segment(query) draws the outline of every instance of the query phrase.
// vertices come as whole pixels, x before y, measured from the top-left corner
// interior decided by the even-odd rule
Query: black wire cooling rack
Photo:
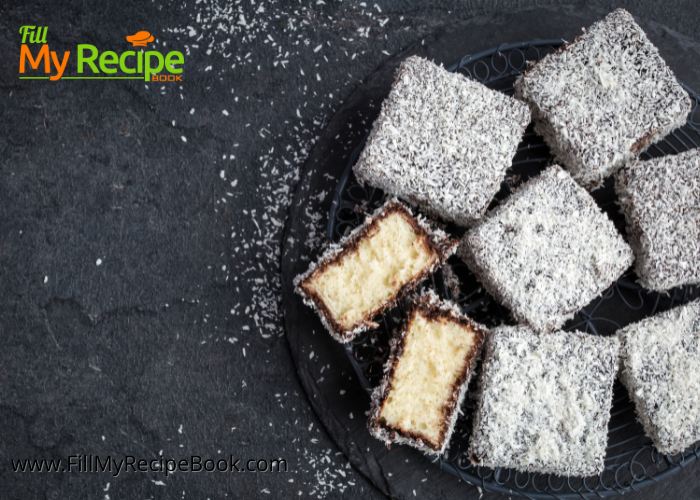
[[[657,452],[635,418],[634,407],[623,385],[615,381],[605,469],[598,477],[568,478],[554,475],[525,473],[503,468],[492,469],[474,466],[468,459],[467,452],[474,411],[474,400],[466,398],[447,454],[436,461],[440,467],[461,479],[484,490],[530,499],[574,499],[608,497],[639,489],[667,478],[700,458],[700,443],[675,456],[665,456]],[[634,273],[630,270],[596,300],[581,310],[564,327],[565,331],[575,329],[597,335],[610,335],[621,327],[700,296],[698,287],[680,287],[663,294],[647,291],[636,283]],[[446,68],[450,72],[457,72],[511,96],[514,81],[526,68],[528,61],[538,61],[563,45],[564,40],[540,40],[505,45],[463,57],[461,61]],[[488,326],[512,322],[509,312],[484,291],[465,265],[453,256],[445,267],[420,286],[434,290],[441,296],[457,302],[465,314]],[[385,196],[380,189],[359,185],[351,170],[366,142],[366,137],[354,151],[333,196],[326,236],[335,243],[364,220],[365,216],[383,203]],[[369,392],[380,382],[388,353],[390,336],[405,316],[404,303],[381,316],[380,328],[361,335],[346,346],[346,352],[365,390]],[[548,147],[529,126],[492,206],[509,195],[512,189],[544,168],[552,159]],[[686,124],[643,154],[644,159],[682,152],[700,145],[699,96],[684,84],[695,103]],[[613,221],[621,233],[625,232],[624,218],[619,212],[612,183],[609,178],[605,185],[592,193],[597,202]],[[448,223],[447,230],[455,236],[462,236],[463,230]],[[459,289],[449,285],[455,281],[458,277]]]

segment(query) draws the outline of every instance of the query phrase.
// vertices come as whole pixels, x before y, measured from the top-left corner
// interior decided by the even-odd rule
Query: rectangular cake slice
[[[692,106],[691,99],[641,28],[627,11],[618,9],[592,26],[574,41],[555,53],[548,55],[515,83],[515,95],[529,104],[535,123],[535,131],[545,139],[557,161],[564,165],[576,180],[589,190],[599,187],[604,179],[676,128],[684,124]]]
[[[633,253],[607,216],[602,212],[588,192],[572,180],[569,174],[555,164],[524,184],[501,205],[490,212],[463,237],[458,253],[489,293],[510,309],[517,322],[526,322],[538,332],[548,332],[560,327],[580,309],[611,285],[633,263]]]
[[[413,55],[401,64],[391,91],[384,102],[363,150],[354,168],[357,178],[420,207],[428,213],[463,226],[468,226],[481,217],[499,188],[530,118],[530,111],[525,104],[456,73],[451,73],[429,61]]]
[[[371,319],[395,304],[404,295],[432,273],[456,250],[457,242],[449,237],[443,231],[431,229],[421,217],[414,217],[408,208],[396,200],[390,200],[338,244],[330,246],[317,262],[311,265],[307,272],[295,278],[295,291],[304,297],[304,302],[315,309],[326,327],[336,340],[347,343],[360,332],[376,325]]]
[[[445,301],[440,301],[434,293],[428,292],[413,304],[401,329],[392,341],[390,356],[385,367],[385,377],[373,393],[368,422],[370,433],[388,445],[392,442],[411,445],[429,454],[440,455],[447,448],[475,362],[479,355],[486,331],[461,313],[455,304]]]
[[[635,161],[617,173],[615,186],[620,200],[620,205],[627,221],[627,234],[636,257],[635,270],[640,282],[644,287],[658,291],[664,291],[677,286],[700,283],[700,150],[694,149],[674,156],[666,156],[645,161]]]
[[[687,304],[656,315],[626,327],[618,332],[621,342],[621,365],[620,378],[628,390],[635,407],[638,419],[658,450],[664,454],[680,453],[700,439],[700,299]]]
[[[481,466],[513,468],[519,471],[567,476],[590,476],[603,472],[614,380],[617,371],[619,342],[615,336],[606,338],[577,332],[557,332],[542,336],[525,326],[503,326],[491,330],[484,349],[484,358],[479,388],[478,403],[469,450],[471,462]]]

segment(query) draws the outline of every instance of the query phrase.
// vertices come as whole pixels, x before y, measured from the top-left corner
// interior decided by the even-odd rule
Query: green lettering
[[[118,57],[116,53],[112,51],[106,51],[99,55],[99,66],[102,72],[106,73],[111,74],[117,73],[117,68],[112,68],[107,65],[115,65],[119,63]]]
[[[19,32],[22,36],[22,42],[20,43],[24,44],[26,43],[26,39],[28,35],[33,34],[33,30],[37,27],[36,26],[32,26],[26,25],[27,26],[22,26],[19,31]]]
[[[32,34],[30,38],[31,43],[47,43],[46,38],[48,27],[44,27],[43,34],[42,36],[42,31],[41,27],[38,27],[37,30],[36,34]]]
[[[94,73],[99,73],[97,67],[94,62],[98,55],[98,51],[96,47],[92,45],[86,44],[79,44],[77,48],[78,50],[78,58],[77,63],[78,73],[83,73],[83,66],[86,62]],[[84,50],[90,50],[93,54],[89,57],[84,57]]]
[[[137,54],[133,51],[127,51],[122,53],[119,59],[119,67],[121,71],[125,73],[132,74],[136,72],[136,70],[132,68],[127,67],[125,61],[127,57],[132,57]]]
[[[143,73],[143,50],[140,50],[138,53],[137,64],[137,72],[139,73]]]
[[[182,73],[183,68],[175,68],[174,65],[180,65],[184,64],[184,57],[182,53],[178,51],[174,51],[168,53],[165,59],[165,67],[168,72],[176,74]]]
[[[159,52],[155,51],[147,51],[145,54],[145,80],[150,82],[150,75],[158,73],[163,69],[164,62],[163,57]],[[152,67],[151,59],[154,55],[158,62],[156,67]]]

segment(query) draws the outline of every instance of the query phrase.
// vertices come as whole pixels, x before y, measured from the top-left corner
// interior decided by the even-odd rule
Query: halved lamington
[[[626,10],[618,9],[593,25],[573,42],[556,52],[547,56],[521,77],[515,84],[515,95],[529,104],[535,123],[535,131],[545,139],[557,161],[563,164],[577,181],[590,190],[599,187],[603,180],[655,142],[685,123],[692,106],[691,99],[645,34]]]
[[[529,108],[521,102],[456,73],[451,73],[429,61],[413,55],[401,64],[391,91],[384,102],[363,150],[354,168],[357,178],[419,206],[429,213],[463,226],[468,226],[481,217],[499,188],[530,118]]]
[[[627,234],[636,257],[635,270],[641,284],[647,288],[658,291],[664,291],[677,286],[700,283],[700,150],[694,149],[677,155],[633,162],[616,175],[616,189],[627,224]]]
[[[614,380],[618,363],[619,340],[615,337],[604,338],[577,332],[557,332],[542,336],[525,326],[503,326],[491,330],[485,346],[474,426],[469,448],[470,459],[475,464],[494,468],[502,467],[535,473],[557,474],[563,476],[590,476],[603,472]]]
[[[377,315],[396,304],[399,299],[435,271],[456,250],[457,242],[441,230],[433,229],[420,217],[414,217],[408,208],[396,200],[390,200],[338,244],[331,245],[316,263],[312,264],[307,272],[294,278],[295,291],[303,297],[306,304],[314,308],[333,337],[340,342],[348,342],[359,333],[377,325],[372,320]]]
[[[439,300],[434,293],[428,292],[413,304],[401,329],[392,341],[390,356],[385,367],[385,375],[381,383],[373,392],[368,422],[369,433],[388,444],[393,443],[408,444],[429,454],[440,455],[446,450],[470,379],[475,362],[479,355],[486,333],[485,329],[462,314],[454,303]]]
[[[580,309],[609,287],[633,263],[633,252],[587,191],[577,184],[566,171],[555,164],[524,184],[501,205],[490,212],[463,237],[458,253],[489,293],[510,310],[517,321],[527,323],[539,332],[548,332],[560,327]]]
[[[626,327],[618,333],[621,341],[621,365],[620,378],[629,391],[630,397],[635,404],[636,414],[646,433],[660,452],[666,454],[680,453],[700,439],[700,299],[690,303],[656,315]]]

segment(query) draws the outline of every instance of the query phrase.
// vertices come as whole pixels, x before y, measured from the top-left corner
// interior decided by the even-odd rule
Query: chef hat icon
[[[146,47],[148,42],[154,41],[154,37],[147,31],[140,31],[135,34],[130,36],[126,36],[126,40],[132,43],[134,47],[141,46]]]

